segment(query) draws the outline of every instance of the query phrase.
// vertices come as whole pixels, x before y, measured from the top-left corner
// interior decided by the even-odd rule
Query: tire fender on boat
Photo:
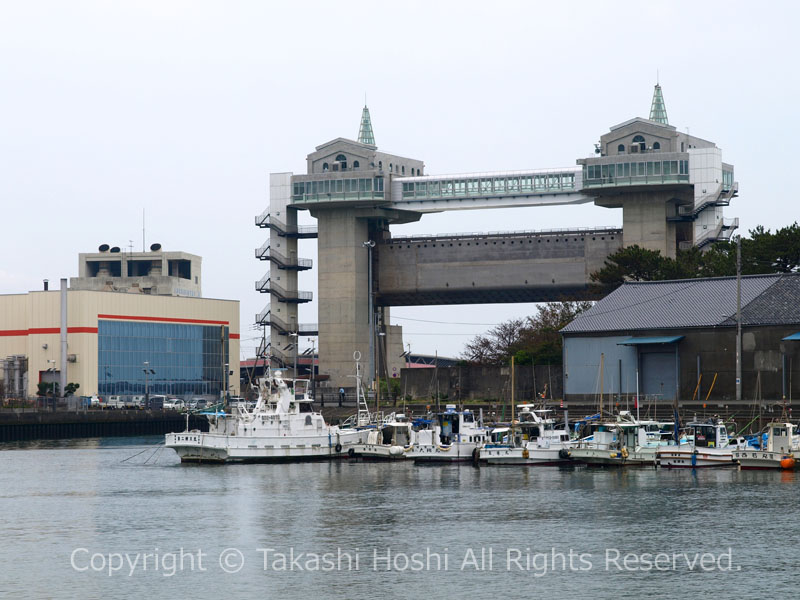
[[[522,455],[523,459],[528,459],[529,457],[529,452],[527,448],[525,448],[524,450],[523,448]]]
[[[341,444],[337,442],[337,443],[334,448],[334,449],[336,453],[340,453],[342,450],[342,446]]]
[[[560,449],[558,454],[559,458],[564,459],[566,459],[570,457],[569,451],[567,449],[561,448],[563,449]]]
[[[355,452],[354,448],[350,448],[348,451],[348,456],[351,458],[353,458],[355,454]],[[337,451],[338,453],[338,450]]]

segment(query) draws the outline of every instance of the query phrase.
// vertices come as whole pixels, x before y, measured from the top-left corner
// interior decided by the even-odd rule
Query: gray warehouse
[[[736,398],[736,336],[737,282],[734,277],[651,282],[627,282],[561,330],[564,340],[564,400],[590,400],[602,393],[607,396],[633,397],[637,388],[637,368],[640,397],[663,401],[705,399],[710,392],[709,401],[732,400]],[[800,273],[746,276],[741,279],[742,329],[742,399],[776,400],[797,398],[800,393]]]

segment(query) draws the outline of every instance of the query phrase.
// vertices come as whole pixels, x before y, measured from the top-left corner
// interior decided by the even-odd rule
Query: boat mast
[[[736,349],[736,384],[735,389],[737,402],[741,402],[742,396],[741,378],[742,376],[741,367],[742,359],[742,335],[741,312],[741,236],[737,236],[737,256],[736,261],[737,283],[737,326]]]
[[[600,360],[600,384],[599,407],[598,414],[602,417],[603,405],[603,400],[604,378],[604,353],[601,353]]]

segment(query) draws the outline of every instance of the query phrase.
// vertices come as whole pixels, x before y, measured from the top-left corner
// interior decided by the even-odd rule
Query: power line
[[[394,320],[395,319],[404,320],[420,322],[442,324],[465,325],[490,326],[497,326],[497,323],[487,323],[465,322],[455,322],[445,321],[431,320],[417,319],[404,317],[400,317],[393,315],[390,317]]]

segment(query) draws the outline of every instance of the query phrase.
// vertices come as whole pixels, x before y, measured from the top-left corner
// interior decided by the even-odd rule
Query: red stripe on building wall
[[[232,333],[230,333],[229,336],[230,339],[240,339],[240,334]]]
[[[26,330],[0,330],[0,336],[23,336],[49,334],[60,334],[60,328],[31,328]],[[98,327],[68,327],[68,333],[98,333]]]
[[[98,314],[98,319],[113,319],[122,320],[145,321],[161,322],[182,323],[206,324],[229,325],[229,321],[208,320],[198,319],[177,318],[167,317],[136,316],[124,315],[118,315]]]

